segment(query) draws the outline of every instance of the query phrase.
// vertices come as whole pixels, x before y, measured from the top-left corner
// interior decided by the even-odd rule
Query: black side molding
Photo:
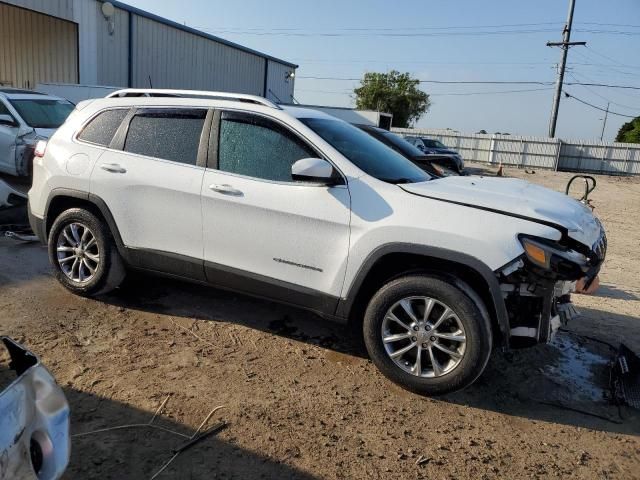
[[[312,311],[324,317],[333,317],[340,298],[316,290],[257,274],[210,262],[205,262],[205,272],[208,283],[221,288],[246,294],[256,297],[278,302]]]

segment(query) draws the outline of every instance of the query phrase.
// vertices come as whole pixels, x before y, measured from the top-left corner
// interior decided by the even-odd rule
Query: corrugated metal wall
[[[132,18],[132,58],[131,87],[149,87],[150,76],[154,87],[216,90],[265,95],[265,68],[268,61],[267,95],[269,99],[292,103],[294,79],[285,77],[294,68],[240,46],[227,45],[224,40],[218,40],[182,30],[179,25],[168,25],[164,20],[116,2],[115,15],[107,21],[101,11],[102,2],[95,0],[0,0],[0,5],[5,2],[76,22],[78,46],[68,47],[68,33],[57,34],[63,28],[52,29],[47,39],[52,52],[46,55],[60,69],[60,58],[64,57],[62,65],[67,66],[65,56],[72,55],[76,65],[73,75],[60,76],[56,73],[27,80],[45,83],[62,82],[125,87],[129,85],[129,18]],[[13,30],[5,30],[0,33],[4,40],[0,45],[0,58],[6,58],[0,76],[4,78],[8,62],[13,70],[32,69],[32,56],[27,52],[5,54],[7,42],[22,38]],[[0,24],[9,23],[5,14]],[[23,82],[15,86],[24,86]]]
[[[73,13],[75,0],[3,0],[3,3],[13,4],[14,5],[50,15],[68,20],[73,21],[74,17]]]
[[[133,87],[149,87],[149,76],[154,88],[180,88],[231,91],[261,95],[264,84],[264,59],[260,57],[154,21],[134,14],[133,21]]]
[[[288,76],[293,70],[291,66],[285,65],[268,59],[267,87],[266,98],[267,98],[273,101],[279,101],[285,103],[293,103],[293,95],[295,78],[287,78]]]
[[[74,83],[78,82],[78,26],[74,23],[3,3],[0,3],[0,82],[6,85],[22,88],[33,88],[38,82],[55,82]]]
[[[129,13],[120,9],[116,9],[113,17],[110,22],[105,20],[99,7],[95,13],[96,17],[97,51],[97,80],[100,85],[127,87],[128,83],[129,24]]]

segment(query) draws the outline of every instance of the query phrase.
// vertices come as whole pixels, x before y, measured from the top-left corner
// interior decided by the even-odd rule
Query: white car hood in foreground
[[[484,208],[499,212],[525,217],[538,221],[555,224],[566,228],[570,237],[591,248],[600,236],[601,226],[587,206],[568,196],[523,180],[506,178],[466,176],[452,176],[420,183],[398,185],[405,190],[416,195]]]

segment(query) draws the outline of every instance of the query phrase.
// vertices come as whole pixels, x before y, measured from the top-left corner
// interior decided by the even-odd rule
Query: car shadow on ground
[[[153,421],[153,425],[177,432],[187,437],[150,427],[133,427],[86,434],[94,431],[117,426],[147,424],[153,419],[153,412],[144,411],[126,404],[72,389],[66,388],[65,393],[71,407],[72,457],[65,478],[119,478],[125,479],[151,478],[173,455],[175,450],[188,443],[195,430],[159,414]],[[216,434],[208,437],[181,453],[158,478],[202,479],[207,478],[244,479],[249,478],[289,478],[312,480],[314,476],[236,445],[233,422],[228,422],[227,428]],[[225,410],[219,410],[209,421],[203,431],[225,420]],[[176,409],[170,398],[165,409],[169,411]],[[158,396],[157,403],[159,408],[164,399]]]
[[[174,451],[188,443],[195,430],[172,420],[160,412],[155,417],[153,412],[145,411],[123,403],[66,387],[64,391],[70,406],[71,430],[71,458],[63,479],[83,479],[104,478],[131,479],[150,478],[172,458]],[[243,479],[254,478],[314,480],[316,477],[287,465],[242,448],[235,444],[234,424],[225,420],[224,409],[214,414],[200,431],[204,431],[223,422],[228,423],[225,429],[203,439],[181,453],[157,478],[201,479],[208,478]],[[16,378],[15,373],[2,363],[0,367],[0,377],[5,388]],[[176,406],[169,399],[163,411],[175,411]],[[165,399],[159,396],[156,409],[160,407]],[[111,429],[126,425],[137,425],[133,427]]]
[[[622,300],[640,300],[640,295],[626,288],[611,284],[601,284],[595,296],[613,299]]]
[[[100,299],[120,307],[196,319],[238,324],[254,329],[275,334],[280,336],[330,349],[338,352],[365,358],[366,353],[360,340],[352,335],[348,326],[332,322],[311,313],[296,308],[206,286],[135,273],[129,275],[121,289]]]
[[[574,334],[560,334],[562,341],[553,345],[540,345],[534,348],[494,353],[483,375],[470,387],[461,392],[442,397],[438,400],[514,416],[611,432],[640,435],[640,416],[637,411],[615,405],[608,398],[609,367],[607,362],[613,359],[614,352],[607,347]],[[301,310],[203,286],[137,274],[127,281],[126,287],[101,299],[120,307],[205,321],[227,322],[241,325],[360,358],[367,358],[361,339],[346,326],[333,323]]]

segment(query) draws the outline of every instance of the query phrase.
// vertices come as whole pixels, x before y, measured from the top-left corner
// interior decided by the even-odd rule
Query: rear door
[[[217,113],[212,130],[212,144],[218,156],[205,172],[202,190],[202,198],[205,265],[208,279],[213,283],[331,313],[341,289],[348,255],[350,223],[350,198],[347,184],[331,187],[292,181],[291,166],[299,159],[322,156],[315,148],[286,126],[273,119],[251,113],[226,111]]]
[[[137,266],[188,277],[204,278],[202,263],[203,250],[200,196],[208,136],[205,126],[211,121],[207,109],[191,108],[145,108],[132,111],[122,124],[110,148],[101,156],[93,170],[91,181],[91,192],[105,201],[114,218],[132,263]]]

